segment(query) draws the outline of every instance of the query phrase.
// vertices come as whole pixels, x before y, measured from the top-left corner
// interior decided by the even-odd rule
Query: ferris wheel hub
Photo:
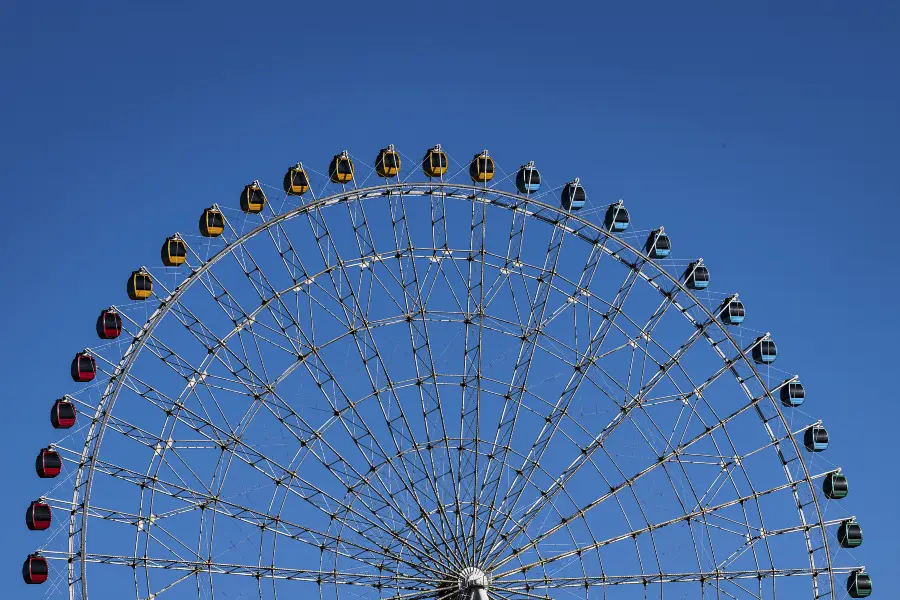
[[[489,577],[479,568],[470,566],[463,569],[460,573],[458,582],[461,592],[461,597],[465,600],[488,600],[487,589],[489,585]]]

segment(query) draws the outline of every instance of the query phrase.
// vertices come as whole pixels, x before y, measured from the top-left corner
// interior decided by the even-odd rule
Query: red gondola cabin
[[[66,429],[70,428],[75,424],[77,412],[74,404],[65,398],[62,398],[55,401],[50,414],[51,422],[54,428],[59,429]]]
[[[71,364],[71,375],[74,381],[79,382],[88,382],[94,379],[96,372],[96,363],[94,358],[89,354],[82,352],[76,355]]]
[[[100,339],[115,339],[121,334],[122,328],[122,319],[120,314],[112,308],[101,311],[96,324],[96,331]]]
[[[29,506],[26,512],[26,524],[29,530],[33,531],[37,530],[41,531],[49,528],[52,521],[52,512],[48,504],[39,501],[34,501]]]
[[[49,448],[45,448],[41,450],[36,459],[35,465],[37,474],[41,478],[55,478],[61,471],[62,465],[60,456],[57,452]]]
[[[48,565],[45,558],[36,553],[28,556],[23,565],[22,573],[25,583],[30,584],[42,584],[48,579]]]

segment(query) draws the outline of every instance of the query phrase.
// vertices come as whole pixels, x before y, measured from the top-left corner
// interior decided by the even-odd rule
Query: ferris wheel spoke
[[[546,403],[548,407],[552,407],[553,405],[554,404],[548,403]],[[573,439],[572,442],[572,443],[576,443]],[[542,418],[542,415],[538,415],[541,416]],[[586,430],[585,433],[587,433]]]
[[[686,583],[699,582],[714,585],[724,581],[813,576],[817,574],[815,570],[804,568],[783,568],[781,569],[718,571],[679,573],[646,573],[630,575],[605,575],[582,578],[529,579],[525,578],[504,580],[502,584],[498,583],[505,591],[518,593],[527,590],[607,587],[617,585],[641,585],[659,583]],[[847,574],[860,567],[834,567],[835,574]]]
[[[277,238],[270,230],[270,238],[293,282],[292,290],[298,294],[302,292],[309,300],[309,320],[308,347],[314,347],[314,328],[311,316],[314,307],[323,312],[336,321],[350,327],[346,321],[318,298],[318,293],[335,305],[341,304],[338,297],[327,288],[316,283],[317,279],[338,267],[326,265],[323,271],[314,274],[308,271],[296,251],[285,229],[279,224],[280,229]],[[298,337],[302,334],[299,313],[295,316],[294,311],[284,303],[284,297],[289,290],[279,290],[271,283],[250,252],[248,248],[242,247],[251,268],[247,268],[244,264],[240,265],[246,276],[252,281],[259,280],[254,286],[261,301],[270,311],[273,317],[282,329],[282,335],[294,341],[295,337],[287,334],[289,330],[295,332]],[[298,339],[294,344],[297,356],[304,354]],[[380,260],[376,254],[372,259]]]
[[[438,185],[436,190],[434,184],[429,184],[428,194],[430,199],[433,257],[440,260],[442,251],[448,248],[447,239],[445,196],[442,184]]]
[[[277,214],[270,205],[271,218],[276,221],[275,225],[266,229],[269,238],[279,256],[281,262],[295,286],[309,280],[310,276],[298,254],[282,222],[277,220]],[[268,278],[260,282],[263,289],[267,289],[270,295],[274,291]],[[292,312],[288,310],[286,315],[290,316]],[[258,269],[258,265],[253,261],[254,266]],[[264,274],[260,268],[260,274]]]
[[[455,473],[437,380],[437,374],[428,333],[426,314],[427,301],[423,298],[415,257],[406,251],[414,246],[408,228],[404,199],[402,191],[391,196],[389,203],[404,302],[420,401],[422,405],[423,421],[431,471],[429,481],[436,499],[443,538],[452,540],[457,557],[465,555],[459,544],[454,528],[445,510],[446,503],[438,487],[440,479],[432,447],[444,447],[450,482],[455,481]],[[453,494],[456,515],[462,513],[458,494]]]
[[[514,267],[518,267],[521,260],[522,249],[524,242],[525,229],[527,222],[526,216],[528,213],[529,199],[525,198],[520,201],[516,200],[510,208],[511,216],[511,223],[506,255],[504,263],[504,268],[508,270]],[[492,287],[500,280],[499,274]]]
[[[558,225],[553,227],[541,275],[537,281],[538,285],[529,312],[510,383],[505,398],[493,445],[495,458],[487,463],[479,494],[484,494],[487,489],[490,497],[485,532],[481,535],[475,556],[482,558],[482,553],[493,528],[495,512],[494,511],[499,495],[503,474],[507,464],[508,449],[512,439],[524,392],[536,348],[536,340],[541,334],[541,325],[545,313],[563,242],[565,238],[564,231],[569,218],[563,217]],[[507,500],[519,484],[519,473],[502,501]],[[532,457],[530,453],[523,465],[523,469],[534,470],[529,461]]]
[[[350,330],[352,326],[317,297],[319,293],[328,301],[335,305],[341,304],[339,298],[326,287],[316,283],[317,279],[336,268],[336,265],[326,265],[324,271],[314,274],[307,270],[283,226],[279,223],[279,234],[276,238],[270,231],[270,238],[293,281],[297,300],[297,316],[284,302],[285,291],[280,292],[266,279],[265,286],[257,290],[263,303],[267,304],[277,299],[277,312],[282,315],[280,319],[276,317],[285,335],[292,329],[299,337],[303,337],[308,348],[316,348],[315,321],[312,317],[315,308],[321,311]],[[303,327],[300,323],[300,291],[309,299],[308,314],[308,332],[304,335]],[[383,258],[374,253],[369,259],[375,261]],[[247,253],[256,269],[262,273],[251,256]],[[359,266],[362,267],[366,257],[361,257]],[[302,356],[303,351],[298,347],[298,356]],[[290,321],[286,328],[282,320]]]
[[[789,440],[797,433],[786,430],[782,435],[776,435],[769,424],[771,420],[778,417],[778,413],[767,417],[762,410],[763,404],[760,400],[771,399],[771,393],[786,384],[789,380],[778,385],[773,389],[767,389],[764,385],[761,397],[754,398],[746,384],[738,373],[737,368],[742,359],[745,360],[750,348],[742,349],[736,346],[737,354],[733,359],[729,359],[716,341],[711,338],[708,332],[704,334],[724,362],[731,364],[729,370],[735,375],[744,391],[751,400],[747,407],[752,406],[770,436],[770,442],[757,449],[745,452],[743,456],[733,458],[752,489],[754,489],[744,465],[743,459],[767,448],[774,448],[783,466],[787,480],[793,480],[789,467],[792,462],[799,459],[799,455],[789,459],[785,455],[784,441]],[[820,548],[813,547],[810,532],[815,529],[808,526],[804,511],[804,505],[799,497],[799,486],[793,486],[791,492],[804,527],[803,531],[809,557],[811,568],[815,568],[815,555],[818,550],[827,548],[827,540],[823,537]],[[769,564],[773,564],[772,550],[766,537],[764,541]],[[799,474],[806,477],[806,484],[811,488],[811,480],[804,466]],[[813,590],[818,595],[818,579],[813,577]],[[811,491],[810,504],[817,505],[815,493]],[[750,549],[758,563],[755,543]],[[729,473],[729,477],[737,491],[737,485],[731,476],[733,469]],[[825,551],[825,560],[830,568],[830,557]],[[717,490],[710,496],[710,501],[718,494]],[[717,378],[721,374],[712,376],[710,380]],[[793,443],[786,446],[792,449]],[[760,521],[762,524],[762,514],[760,513]],[[698,401],[701,394],[698,390]],[[746,509],[743,510],[747,519]],[[823,522],[820,515],[819,522]]]
[[[363,204],[359,195],[350,194],[345,203],[356,241],[360,260],[355,296],[358,313],[362,315],[363,320],[367,320],[371,312],[371,304],[375,282],[381,285],[386,297],[390,298],[397,309],[402,310],[401,305],[388,290],[376,273],[377,255]],[[350,284],[349,274],[339,260],[338,266]],[[393,272],[388,268],[380,269],[393,277]]]
[[[444,574],[443,567],[413,546],[405,542],[403,532],[396,532],[366,518],[360,519],[371,528],[367,531],[378,530],[399,544],[401,553],[408,552],[418,560],[414,562],[396,553],[382,541],[369,537],[366,530],[356,527],[353,521],[345,521],[345,526],[367,545],[354,539],[334,535],[294,523],[282,518],[238,504],[210,491],[198,491],[186,485],[165,481],[156,476],[149,478],[145,475],[106,461],[98,461],[98,470],[103,473],[188,504],[192,510],[209,510],[238,521],[318,547],[326,540],[333,542],[335,547],[328,551],[368,564],[374,559],[361,560],[370,554],[374,557],[387,556],[412,568],[420,568],[430,573]],[[322,493],[307,484],[303,490],[292,490],[313,506],[320,508],[313,500]],[[127,522],[121,512],[111,513],[112,520]],[[341,551],[340,547],[354,547],[360,552],[354,555]],[[333,505],[346,509],[341,503],[332,498]],[[304,533],[314,535],[313,539],[303,538]],[[146,517],[141,517],[147,525]]]
[[[523,266],[522,259],[522,250],[524,242],[525,228],[527,221],[527,216],[531,213],[541,213],[543,209],[536,206],[534,211],[529,209],[529,198],[520,199],[516,198],[508,208],[512,215],[506,254],[503,258],[503,265],[498,270],[485,295],[485,310],[488,309],[507,279],[510,273],[520,271]]]
[[[814,506],[817,519],[821,522],[823,518],[819,502],[811,485],[811,480],[806,466],[801,457],[796,452],[796,444],[789,432],[779,437],[772,427],[785,421],[777,407],[769,417],[764,413],[763,403],[752,401],[753,407],[774,445],[776,453],[782,464],[786,479],[791,481],[794,477],[790,470],[791,463],[796,461],[801,475],[805,476],[810,495],[809,504]],[[731,371],[748,398],[753,399],[754,395],[748,386],[748,381],[757,380],[763,392],[762,396],[775,404],[770,391],[754,368],[750,366],[748,374],[742,376],[737,367],[742,364],[751,365],[748,357],[749,348],[743,349],[725,333],[720,344],[707,336],[714,350],[723,361],[730,364]],[[823,554],[825,572],[829,573],[829,584],[833,589],[832,562],[831,557],[827,550],[828,546],[827,538],[823,538],[820,547],[814,547],[811,537],[808,533],[805,537],[810,568],[816,570],[816,552]],[[791,490],[801,523],[806,524],[807,519],[804,509],[804,503],[800,497],[800,490],[799,486]],[[733,347],[737,354],[730,360],[721,346]],[[813,577],[812,582],[814,595],[819,595],[819,582],[817,577]],[[785,447],[781,442],[785,440],[791,440]],[[795,453],[791,459],[786,455],[791,452]]]
[[[661,466],[673,460],[678,460],[680,453],[706,438],[752,408],[755,403],[751,403],[742,407],[713,424],[707,425],[706,429],[687,442],[663,455],[658,460],[633,476],[616,485],[610,487],[610,490],[584,506],[577,511],[568,515],[544,531],[534,536],[531,541],[517,549],[517,551],[494,563],[493,570],[512,560],[515,556],[535,547],[565,526],[565,523],[577,518],[583,518],[587,513],[624,489],[632,489],[636,482],[645,477]],[[806,481],[806,479],[790,481],[786,484],[770,488],[744,497],[744,501],[785,489],[789,489],[793,486]],[[717,505],[721,508],[732,506],[736,502],[740,503],[740,499]],[[709,507],[692,511],[698,514],[711,510]],[[683,514],[672,522],[676,522],[686,519]]]
[[[565,486],[566,482],[572,478],[582,467],[590,461],[593,453],[603,445],[596,438],[588,446],[581,448],[581,452],[553,483],[548,490],[529,507],[516,521],[513,528],[508,531],[504,531],[509,519],[499,528],[496,536],[506,540],[512,540],[527,529],[530,524]],[[602,340],[613,327],[619,328],[614,319],[608,320],[604,319],[597,331],[593,336],[584,354],[580,355],[575,364],[586,365],[571,377],[563,393],[573,392],[572,384],[581,385],[583,381],[591,381],[590,369],[592,365],[610,381],[617,381],[599,365],[597,352],[602,346]],[[564,397],[562,393],[556,405],[549,405],[555,425],[550,432],[551,437],[559,428],[566,410],[558,410]],[[665,311],[666,303],[662,306],[641,330],[648,334],[655,323],[655,317]],[[621,296],[613,304],[615,315],[623,314],[620,307],[625,298]],[[490,556],[496,557],[497,553],[502,551],[503,544],[496,540]],[[595,434],[590,433],[576,422],[576,426],[593,439]],[[630,289],[627,277],[621,289],[625,290]],[[515,511],[515,503],[506,514],[511,516]],[[525,462],[533,466],[539,463],[539,459]],[[620,386],[620,390],[627,395],[627,386]],[[543,449],[549,444],[549,437],[545,437]],[[573,440],[569,440],[576,446],[581,446]],[[609,328],[603,330],[606,323],[610,324]],[[595,352],[590,352],[593,345]]]
[[[208,330],[202,335],[194,335],[195,339],[206,347],[208,355],[200,365],[195,365],[177,353],[156,336],[151,336],[147,342],[146,348],[185,380],[185,387],[174,404],[171,398],[165,397],[163,404],[173,404],[172,408],[183,408],[185,395],[195,398],[199,407],[203,410],[206,419],[211,422],[213,418],[198,392],[198,388],[206,390],[216,407],[230,436],[239,436],[262,404],[251,402],[237,426],[231,425],[216,396],[215,390],[252,398],[261,397],[268,391],[270,378],[265,373],[261,375],[255,372],[245,350],[246,344],[241,337],[244,327],[238,325],[223,339]],[[187,326],[191,312],[186,306],[173,311],[177,319]],[[154,393],[148,396],[138,388],[131,390],[153,403],[159,391],[136,379],[142,386],[146,386]],[[228,377],[210,371],[217,362],[232,376]],[[241,354],[236,353],[228,342],[237,337],[243,350]],[[234,388],[222,387],[228,384],[234,384]],[[253,338],[253,333],[243,335]]]
[[[783,535],[795,533],[805,533],[811,529],[819,529],[824,530],[828,528],[836,529],[846,520],[856,518],[850,516],[837,519],[833,519],[806,525],[802,524],[777,529],[756,531],[751,535],[746,535],[747,539],[742,546],[726,557],[717,565],[717,569],[726,569],[739,559],[746,551],[751,549],[761,542],[773,537]]]
[[[253,286],[261,302],[260,307],[241,322],[256,324],[257,313],[264,307],[281,329],[281,336],[292,344],[292,354],[302,357],[303,349],[294,336],[288,335],[288,331],[292,330],[300,334],[302,327],[290,308],[283,301],[286,291],[279,291],[271,282],[245,245],[239,245],[231,254],[247,278]],[[303,290],[313,303],[336,319],[340,319],[329,308],[316,299],[310,291],[317,276],[308,272],[297,255],[286,232],[279,222],[279,234],[277,240],[269,228],[270,238],[292,278],[298,275],[303,279],[295,280],[294,291]],[[231,293],[210,272],[210,282],[205,284],[211,296],[227,312],[231,311],[230,306],[237,303],[231,299]],[[323,286],[315,286],[316,290],[337,304],[337,298]],[[230,301],[224,304],[218,300],[220,296]]]
[[[360,257],[370,256],[375,254],[375,250],[374,239],[369,228],[368,222],[362,200],[358,194],[349,194],[348,200],[345,204],[350,218]]]
[[[122,418],[110,415],[106,426],[153,451],[153,456],[157,463],[157,469],[163,465],[186,486],[185,476],[210,492],[203,480],[180,454],[179,449],[199,450],[204,449],[216,449],[221,445],[218,441],[202,439],[198,440],[177,440],[170,437],[164,439],[126,421]],[[180,467],[169,460],[168,456],[174,456]],[[126,380],[124,384],[126,388],[133,389],[132,384]]]
[[[153,591],[153,595],[154,599],[160,597],[164,593],[173,589],[180,583],[190,580],[196,577],[196,574],[192,572],[188,572],[154,592]]]
[[[174,542],[191,556],[186,560],[203,560],[203,556],[197,551],[189,547],[182,541],[177,538],[173,538],[161,525],[154,523],[152,527],[146,527],[143,533],[147,538],[148,545],[151,541],[154,546],[171,556],[184,560],[185,558],[181,553],[173,548],[156,534],[157,531],[161,531],[165,534],[167,539],[172,538]]]
[[[418,481],[424,483],[429,489],[435,500],[436,509],[432,512],[436,513],[440,527],[439,540],[452,540],[455,547],[457,543],[456,538],[452,536],[452,527],[445,511],[445,503],[442,498],[439,485],[442,477],[453,480],[452,472],[441,475],[438,470],[432,448],[443,446],[449,457],[449,441],[443,423],[437,389],[436,372],[430,354],[430,347],[427,340],[426,313],[424,307],[414,309],[407,298],[407,309],[402,309],[404,314],[403,320],[407,321],[410,331],[410,339],[417,363],[417,374],[415,379],[400,382],[387,378],[384,386],[374,392],[373,396],[377,397],[382,393],[396,394],[402,388],[416,385],[422,406],[423,423],[427,443],[424,450],[428,460],[420,465],[421,469]],[[411,447],[417,454],[421,454],[421,445],[416,445],[409,427]],[[439,428],[440,435],[434,435],[433,431]],[[416,301],[412,300],[414,305],[419,306]],[[430,466],[430,472],[425,472]]]
[[[268,395],[277,396],[274,392],[274,386],[267,383],[268,379],[255,375],[247,363],[241,360],[241,358],[229,350],[226,340],[220,340],[210,331],[205,331],[200,343],[207,343],[214,340],[214,346],[207,345],[207,349],[212,352],[214,348],[224,348],[239,365],[241,371],[246,370],[251,376],[251,382],[241,381],[248,389],[249,392],[255,395],[260,395],[257,388],[262,388]],[[288,404],[281,401],[283,408],[289,412],[295,419],[299,416],[292,410]],[[231,295],[225,289],[219,294],[214,294],[213,291],[208,289],[215,299],[221,296],[227,297]],[[240,332],[242,328],[237,326],[232,334]],[[305,433],[313,432],[312,428],[307,427]],[[226,367],[234,371],[231,365],[225,364]],[[288,425],[280,416],[279,418],[283,424]],[[298,330],[302,335],[302,329],[299,329],[299,324],[297,324]],[[327,371],[327,375],[333,379],[331,373]],[[276,297],[281,295],[276,294]]]
[[[327,264],[333,259],[339,268],[329,272],[335,290],[339,291],[339,299],[347,319],[352,325],[353,338],[363,367],[368,377],[373,390],[379,390],[379,381],[388,382],[389,398],[387,407],[379,394],[375,396],[396,452],[401,455],[405,444],[414,450],[415,461],[405,460],[399,467],[389,460],[392,472],[396,475],[415,503],[419,513],[424,516],[430,514],[420,496],[415,482],[429,480],[427,463],[417,443],[411,426],[400,399],[392,385],[390,376],[384,360],[378,348],[366,314],[362,312],[358,296],[354,291],[349,277],[338,252],[338,248],[331,235],[321,210],[316,209],[307,212],[311,229],[319,246],[322,260]],[[435,523],[429,518],[423,518],[423,525],[431,541],[422,543],[440,548],[448,543]],[[434,497],[430,500],[439,505],[441,500],[433,487]],[[392,408],[396,410],[398,416],[391,416]]]
[[[268,465],[268,470],[259,471],[276,482],[292,481],[296,474],[291,470],[276,463],[269,458],[243,443],[234,433],[222,432],[213,424],[205,421],[195,413],[189,413],[193,420],[187,422],[190,427],[199,433],[206,435],[211,428],[216,435],[213,439],[218,446],[223,444],[222,438],[227,438],[224,443],[231,447],[234,455],[252,467],[259,469],[258,464]],[[329,450],[333,458],[329,459],[315,451],[310,451],[333,475],[345,474],[341,482],[351,488],[359,485],[366,479],[342,459],[336,451],[322,441],[321,431],[315,431],[294,412],[293,416],[299,420],[303,426],[302,432],[306,437],[297,436],[298,441],[310,448],[314,447],[314,441],[318,440],[320,448]],[[321,490],[304,481],[303,498],[309,500],[307,496]],[[384,508],[391,507],[391,502],[375,488],[369,488],[374,490]],[[371,498],[365,505],[372,511],[376,519],[380,519],[380,509],[372,507]],[[164,446],[167,442],[157,439],[153,443],[155,447]],[[366,524],[371,528],[377,523],[365,517]],[[326,514],[332,514],[326,505],[319,508]],[[393,514],[403,514],[398,508],[389,508]],[[170,401],[160,407],[164,410],[169,410]],[[417,531],[411,521],[405,519],[407,526],[412,525],[412,530]],[[278,415],[279,420],[286,426],[285,417]],[[390,457],[384,456],[384,463],[390,463]],[[145,439],[151,438],[152,434],[144,432]],[[261,398],[260,402],[267,406],[269,404]],[[382,528],[378,528],[385,534],[389,531]],[[361,517],[357,511],[353,511],[353,515]],[[341,464],[345,465],[343,469],[336,469]],[[387,486],[382,482],[384,489],[388,490]],[[140,391],[144,396],[148,392]],[[380,475],[375,477],[380,481]],[[293,428],[287,427],[292,432]]]
[[[608,239],[604,238],[603,241],[592,244],[588,256],[580,274],[579,279],[573,291],[561,305],[551,312],[542,325],[542,328],[546,328],[549,324],[569,309],[572,305],[577,303],[579,295],[586,298],[585,305],[590,310],[589,302],[593,295],[590,291],[590,288],[602,257],[606,254],[606,246]],[[626,277],[629,277],[635,268],[630,265],[630,269]]]
[[[81,558],[89,563],[121,566],[130,568],[159,569],[174,571],[187,571],[192,574],[239,575],[265,579],[279,579],[312,583],[370,587],[377,589],[381,588],[422,592],[429,591],[433,593],[432,580],[428,578],[394,573],[390,574],[365,573],[301,569],[263,565],[232,564],[209,561],[198,561],[140,556],[129,556],[94,553],[90,553]],[[47,551],[47,558],[58,560],[68,560],[67,553]]]
[[[616,416],[596,437],[590,446],[594,450],[602,445],[602,441],[609,437],[619,425],[627,420],[631,411],[640,407],[642,403],[661,381],[669,377],[669,373],[674,366],[681,369],[680,360],[695,343],[702,338],[702,332],[711,325],[711,321],[699,326],[698,331],[693,333],[673,354],[667,354],[665,362],[658,362],[654,360],[658,368],[648,382],[642,385],[636,394],[631,394],[626,386],[618,382],[617,378],[603,368],[596,358],[589,364],[602,373],[607,380],[615,384],[628,400],[618,407],[620,412]],[[708,386],[729,370],[732,364],[740,358],[736,358],[726,362],[704,385]],[[576,459],[578,465],[584,464],[585,460],[590,458],[590,452]],[[585,377],[589,378],[589,369],[585,369]],[[568,477],[577,472],[577,465]],[[601,330],[604,324],[611,321],[606,320],[601,326]],[[568,467],[564,475],[569,473]],[[618,351],[625,347],[614,349]],[[644,354],[649,357],[649,353]]]
[[[478,461],[479,452],[482,357],[481,346],[483,338],[484,304],[485,293],[484,284],[485,239],[487,210],[484,203],[473,197],[471,204],[467,274],[465,279],[466,299],[464,330],[463,377],[462,381],[460,436],[457,461],[457,496],[470,495],[470,513],[467,522],[462,512],[457,513],[457,536],[462,538],[465,551],[465,563],[475,564],[479,489],[477,483],[479,470]],[[458,504],[463,505],[464,501],[459,499]]]
[[[805,478],[790,482],[737,497],[713,506],[698,507],[674,518],[651,524],[587,545],[576,547],[569,551],[511,569],[494,576],[499,580],[509,576],[536,568],[541,568],[550,563],[569,558],[644,534],[650,534],[664,528],[692,522],[712,516],[718,517],[718,512],[749,502],[755,502],[764,497],[781,492],[788,492],[797,485],[806,482]],[[751,545],[774,536],[792,533],[806,533],[811,525],[802,524],[795,526],[771,530],[755,528],[747,542]],[[532,548],[536,548],[542,541],[564,526],[560,524],[535,537],[527,544],[519,548],[494,566],[495,570]],[[839,519],[831,521],[824,521],[814,526],[823,528],[844,522]],[[604,495],[604,499],[627,487],[632,487],[633,481],[625,485],[617,487],[615,492]],[[567,523],[572,518],[581,517],[587,510],[583,509],[572,517],[564,519]],[[817,479],[827,476],[827,472],[812,477]],[[743,538],[745,534],[730,532]],[[746,522],[737,524],[747,526]]]
[[[621,314],[624,305],[643,265],[638,263],[630,269],[616,296],[610,304],[599,327],[593,335],[581,360],[575,364],[575,368],[557,402],[546,417],[545,422],[530,449],[521,469],[517,471],[501,504],[511,503],[510,515],[514,511],[535,467],[539,463],[550,444],[554,434],[592,365],[596,362],[609,332],[615,325],[616,318]],[[488,527],[495,530],[493,538],[488,546],[491,550],[485,559],[488,563],[494,558],[495,546],[501,532],[505,531],[508,521],[503,520],[497,528]],[[593,247],[592,253],[583,271],[579,285],[588,284],[599,261],[593,259]],[[520,522],[527,528],[530,519],[527,512]],[[543,311],[541,311],[538,322],[543,319]]]
[[[155,531],[162,532],[168,540],[180,547],[186,552],[202,561],[202,556],[194,549],[189,547],[176,535],[160,524],[168,515],[153,515],[153,519],[143,516],[120,511],[92,506],[89,511],[89,517],[127,525],[131,527],[137,527],[139,532],[146,527],[147,535],[151,536],[158,546],[164,549],[174,556],[180,556],[167,543],[154,534],[150,534],[149,529],[151,522]],[[46,499],[50,505],[61,510],[71,510],[71,504],[60,500]]]

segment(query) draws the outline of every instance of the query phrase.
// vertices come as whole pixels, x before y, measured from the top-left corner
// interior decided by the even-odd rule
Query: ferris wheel
[[[96,338],[74,356],[70,374],[79,387],[51,404],[51,424],[60,439],[38,451],[36,469],[50,489],[27,506],[26,521],[38,547],[22,565],[26,583],[45,583],[48,596],[87,600],[89,587],[96,597],[134,595],[137,599],[319,597],[412,600],[867,597],[873,584],[852,550],[862,543],[862,528],[841,500],[849,494],[848,476],[827,460],[828,431],[806,411],[821,393],[813,383],[809,403],[799,377],[774,366],[778,351],[772,334],[751,329],[752,317],[736,293],[715,290],[711,263],[695,257],[676,258],[677,234],[655,224],[642,231],[623,201],[591,200],[578,177],[553,184],[532,161],[506,172],[486,150],[459,164],[438,145],[416,160],[388,145],[370,162],[342,152],[321,172],[302,162],[289,168],[280,187],[254,181],[232,202],[203,209],[198,230],[173,234],[163,242],[160,261],[135,269],[124,281],[128,299],[99,312]]]

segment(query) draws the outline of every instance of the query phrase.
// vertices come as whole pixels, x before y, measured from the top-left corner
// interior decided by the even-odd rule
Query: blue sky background
[[[0,589],[19,598],[39,598],[42,590],[23,588],[20,563],[37,542],[21,521],[25,506],[45,488],[33,474],[33,455],[54,436],[46,418],[51,401],[72,388],[67,368],[73,352],[93,342],[97,310],[124,299],[123,280],[138,264],[156,264],[161,239],[176,230],[193,230],[200,210],[213,202],[234,203],[241,185],[255,178],[278,184],[286,166],[302,159],[323,169],[332,154],[346,148],[358,156],[372,156],[388,142],[415,156],[438,141],[461,161],[485,147],[509,170],[531,158],[556,182],[578,174],[595,200],[625,199],[644,226],[666,225],[680,257],[704,256],[719,291],[739,291],[756,328],[772,331],[779,344],[779,365],[802,375],[808,391],[807,410],[822,417],[833,436],[828,458],[844,467],[853,488],[845,506],[860,518],[867,539],[856,554],[875,576],[876,594],[888,596],[897,556],[897,481],[896,308],[896,228],[900,190],[900,7],[888,2],[724,3],[433,3],[217,3],[213,10],[198,2],[158,3],[35,3],[12,1],[0,5],[0,168],[8,208],[3,229],[3,391]],[[209,193],[210,180],[233,190],[231,197]]]

